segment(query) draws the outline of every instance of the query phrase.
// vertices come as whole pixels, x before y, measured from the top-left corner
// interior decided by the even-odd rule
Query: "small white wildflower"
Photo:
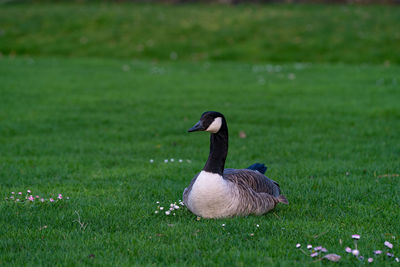
[[[174,158],[171,158],[170,161],[173,162],[174,162]]]
[[[396,257],[395,260],[396,262],[400,262],[399,258]]]
[[[125,71],[129,71],[130,69],[129,65],[125,64],[122,66],[122,70]]]
[[[393,244],[389,243],[391,242],[385,241],[384,244],[385,246],[391,249],[393,248]]]
[[[310,245],[307,245],[307,249],[312,249],[312,245],[308,244]]]
[[[156,214],[159,212],[156,210],[155,213]]]
[[[293,73],[291,73],[288,75],[288,79],[290,80],[294,80],[296,77],[297,76]]]
[[[175,209],[171,207],[169,210],[172,211]]]
[[[352,251],[353,250],[349,247],[346,247],[345,250],[347,253],[351,253]]]
[[[337,262],[340,261],[341,257],[340,255],[334,254],[328,254],[323,257],[323,258],[333,262]]]
[[[164,163],[168,163],[168,159],[166,159],[165,158]]]
[[[299,242],[297,245],[296,243],[296,248],[300,248],[301,246],[301,244]]]
[[[174,205],[174,209],[179,209],[179,206],[178,205]]]
[[[165,207],[160,207],[160,210],[163,210],[164,208]]]
[[[182,163],[184,161],[181,159],[179,159],[179,163]]]
[[[256,227],[259,227],[259,224],[257,224]]]
[[[352,238],[356,240],[359,240],[360,239],[360,235],[355,234],[351,236],[353,237]]]
[[[367,262],[368,261],[370,263],[371,263],[375,260],[372,258],[368,258]]]
[[[225,224],[222,224],[222,227],[225,227]]]
[[[355,249],[351,251],[353,252],[351,253],[355,256],[358,256],[360,252],[358,251],[360,250]]]
[[[159,204],[161,202],[157,201],[156,200],[156,204]]]
[[[170,211],[166,211],[165,213],[166,215],[170,215]]]
[[[315,252],[313,253],[309,256],[314,257],[318,256],[318,252]]]
[[[173,213],[173,217],[174,216],[177,214]]]
[[[150,159],[150,163],[153,163],[155,161],[152,159]]]

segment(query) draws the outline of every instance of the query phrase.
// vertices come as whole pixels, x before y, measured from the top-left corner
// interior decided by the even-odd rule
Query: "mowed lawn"
[[[346,264],[357,264],[358,260],[345,254],[344,247],[353,245],[351,235],[356,233],[362,235],[358,247],[365,257],[372,256],[373,250],[383,248],[383,241],[388,240],[394,244],[393,252],[399,256],[400,146],[399,66],[389,66],[329,64],[263,64],[196,62],[154,63],[143,61],[101,59],[31,58],[18,57],[0,59],[1,96],[0,102],[0,265],[76,265],[80,264],[119,265],[145,264],[168,265],[302,265],[311,263],[312,259],[295,248],[295,243],[322,245],[332,252],[342,255]],[[278,181],[290,202],[289,206],[279,205],[274,211],[259,217],[197,220],[195,216],[185,209],[178,210],[175,216],[155,213],[158,200],[165,207],[180,199],[184,188],[205,163],[209,147],[208,133],[186,133],[205,110],[218,110],[226,115],[230,132],[230,149],[226,167],[242,168],[257,162],[265,162],[269,168],[266,175]],[[57,204],[43,203],[23,204],[3,200],[14,192],[29,190],[42,196],[60,193],[71,198]],[[376,262],[389,264],[393,259],[383,257]],[[239,138],[239,131],[245,131],[247,138]],[[166,158],[175,162],[163,163]]]
[[[374,256],[376,263],[390,265],[400,254],[400,65],[400,9],[390,6],[294,5],[170,5],[85,3],[81,4],[53,3],[33,4],[7,2],[0,4],[0,266],[52,266],[101,265],[110,266],[159,265],[193,266],[228,265],[288,266],[323,265],[296,249],[296,243],[325,246],[329,252],[341,255],[343,265],[357,265],[366,263],[346,253],[346,246],[354,248],[352,234],[362,235],[357,245],[363,257],[372,257],[374,250],[391,251],[396,257]],[[230,131],[230,147],[226,167],[244,168],[256,162],[268,165],[267,176],[279,182],[291,205],[280,205],[267,215],[214,220],[199,219],[183,207],[168,216],[164,213],[170,204],[180,200],[184,189],[205,164],[209,150],[209,136],[205,133],[186,133],[207,109],[225,113]],[[15,193],[28,191],[47,199],[45,203],[16,203],[8,198]],[[56,203],[48,202],[49,197],[56,198],[60,192],[64,199]],[[384,249],[385,239],[394,245],[392,250]]]

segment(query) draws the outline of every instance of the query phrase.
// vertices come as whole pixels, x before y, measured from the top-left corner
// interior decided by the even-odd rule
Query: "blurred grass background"
[[[193,61],[206,60],[258,62],[333,62],[356,63],[400,63],[400,8],[393,6],[315,5],[240,5],[236,6],[220,5],[161,5],[121,3],[100,3],[70,4],[63,2],[58,4],[43,3],[32,5],[4,4],[0,6],[0,51],[4,56],[13,55],[26,55],[37,56],[41,55],[83,57],[122,58],[149,60],[178,60]]]

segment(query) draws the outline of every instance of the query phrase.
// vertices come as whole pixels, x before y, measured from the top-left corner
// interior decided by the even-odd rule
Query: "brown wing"
[[[225,169],[224,171],[223,178],[232,182],[242,187],[249,187],[258,193],[267,193],[273,196],[278,197],[281,193],[281,191],[278,183],[268,178],[259,172],[257,171],[246,169]]]

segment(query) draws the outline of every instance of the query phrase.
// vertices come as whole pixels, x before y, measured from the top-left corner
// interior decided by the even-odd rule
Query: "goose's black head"
[[[208,111],[203,113],[199,121],[193,127],[188,130],[188,132],[203,131],[207,131],[212,133],[216,133],[219,132],[222,127],[226,127],[226,122],[224,117],[221,113],[213,111]]]

